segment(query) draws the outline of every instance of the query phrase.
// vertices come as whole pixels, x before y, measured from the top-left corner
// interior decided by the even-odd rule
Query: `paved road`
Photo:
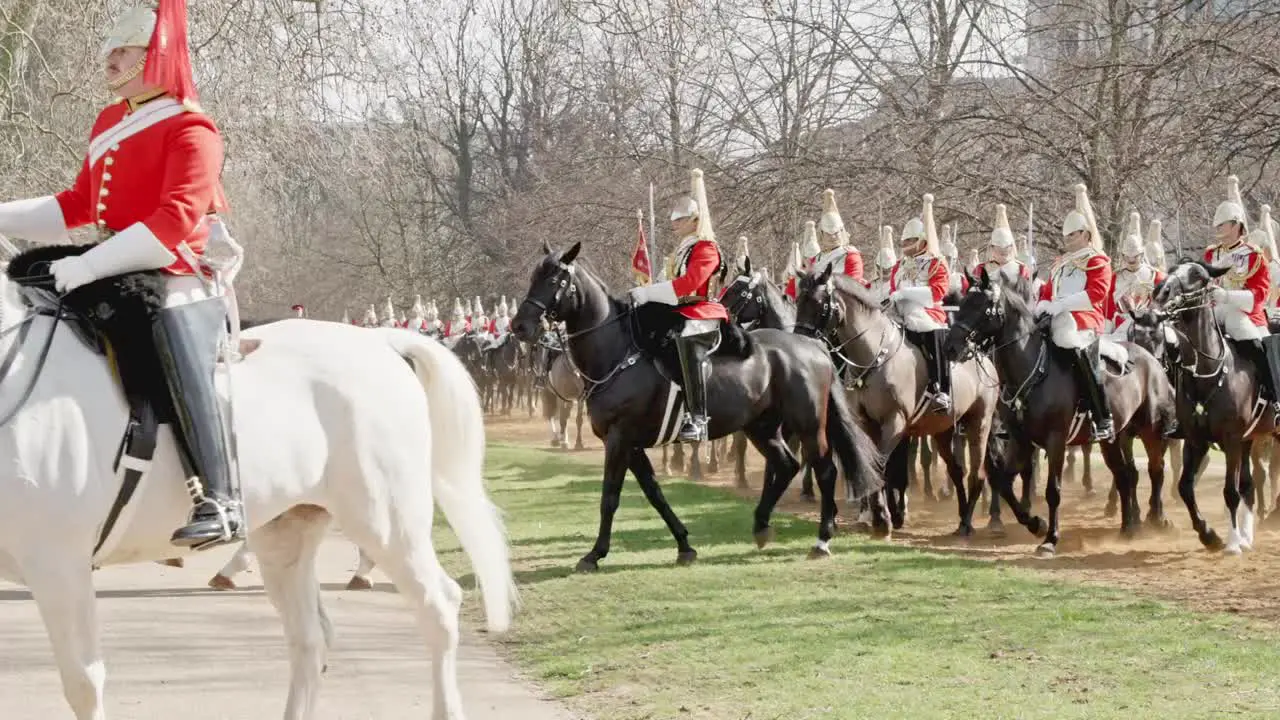
[[[238,578],[245,590],[222,594],[204,589],[204,583],[229,556],[229,549],[189,558],[184,570],[149,564],[106,569],[96,574],[108,672],[106,713],[114,720],[181,718],[185,720],[265,720],[282,717],[287,688],[287,658],[281,627],[262,590],[255,570]],[[318,718],[328,720],[425,720],[431,713],[430,662],[410,614],[388,583],[366,593],[340,591],[356,561],[354,547],[335,536],[322,547],[319,576],[326,587],[325,600],[338,637],[329,658]],[[0,718],[7,720],[59,720],[73,717],[62,698],[58,676],[38,613],[26,591],[0,582]],[[480,638],[466,637],[461,654],[460,675],[469,720],[571,720],[575,717],[550,701],[541,700]]]

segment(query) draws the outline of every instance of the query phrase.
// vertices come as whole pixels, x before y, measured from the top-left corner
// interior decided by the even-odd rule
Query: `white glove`
[[[1053,301],[1039,300],[1034,309],[1033,315],[1037,317],[1041,316],[1054,314],[1052,309],[1053,307]]]
[[[98,279],[90,264],[81,256],[69,256],[53,262],[50,266],[50,271],[54,278],[55,289],[60,293],[69,292]]]
[[[643,297],[642,286],[637,286],[628,290],[628,295],[630,300],[633,305],[638,305],[643,303]]]
[[[1225,304],[1227,296],[1227,291],[1223,288],[1219,286],[1215,286],[1210,290],[1209,297],[1210,301],[1214,304]]]

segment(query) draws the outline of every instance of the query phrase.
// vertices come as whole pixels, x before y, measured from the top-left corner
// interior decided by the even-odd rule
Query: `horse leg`
[[[1169,457],[1169,464],[1172,476],[1180,478],[1182,473],[1183,441],[1180,439],[1171,439],[1167,441],[1167,450]],[[1176,494],[1176,484],[1170,489]]]
[[[733,442],[731,451],[734,459],[735,477],[735,487],[742,489],[746,489],[750,487],[746,477],[745,466],[745,457],[747,449],[747,441],[745,433],[740,431],[733,434]]]
[[[968,451],[967,482],[968,501],[963,510],[962,522],[966,523],[972,532],[974,515],[982,490],[985,485],[984,468],[985,449],[990,429],[990,416],[971,423],[967,429],[967,433],[960,445],[960,452],[967,446]],[[992,491],[992,499],[996,500],[996,495]]]
[[[886,488],[886,494],[888,498],[888,508],[893,529],[900,529],[904,526],[906,517],[906,481],[907,483],[909,445],[907,438],[903,438],[890,454],[885,468]]]
[[[949,479],[955,489],[958,506],[959,525],[952,535],[958,537],[968,537],[973,534],[972,519],[966,512],[969,506],[969,495],[964,486],[964,469],[960,460],[954,453],[951,440],[954,433],[954,427],[937,434],[938,441],[935,446],[947,470]],[[920,438],[922,446],[927,438]]]
[[[1250,454],[1250,467],[1249,481],[1247,491],[1242,477],[1242,491],[1253,500],[1253,511],[1258,519],[1265,517],[1267,510],[1267,503],[1265,485],[1267,476],[1266,457],[1269,456],[1270,446],[1273,440],[1269,437],[1261,439],[1255,439]]]
[[[1149,507],[1146,521],[1149,526],[1156,529],[1163,530],[1170,528],[1171,524],[1166,516],[1163,504],[1163,498],[1165,479],[1165,460],[1166,448],[1169,441],[1160,436],[1159,432],[1148,430],[1143,439],[1144,447],[1148,463],[1148,474],[1151,484],[1151,490],[1149,498]]]
[[[1223,493],[1230,525],[1224,552],[1233,555],[1241,554],[1244,548],[1242,535],[1240,529],[1240,511],[1241,501],[1240,482],[1241,464],[1249,462],[1245,454],[1249,448],[1249,442],[1232,439],[1223,441],[1221,445],[1226,459],[1226,472],[1223,489]]]
[[[1242,500],[1239,525],[1242,541],[1242,548],[1246,550],[1252,550],[1254,542],[1254,530],[1257,517],[1256,502],[1256,490],[1252,462],[1243,462],[1240,477],[1240,492]],[[1260,452],[1264,452],[1265,448],[1258,447],[1258,443],[1253,440],[1246,441],[1248,447],[1248,459],[1253,460]],[[1265,478],[1264,469],[1258,474]],[[1262,465],[1259,459],[1258,466]]]
[[[610,548],[612,524],[620,502],[620,495],[631,454],[630,443],[615,429],[608,434],[605,444],[605,458],[598,534],[593,548],[578,561],[577,572],[587,572],[597,570],[599,561],[607,556]]]
[[[255,547],[266,593],[282,619],[290,657],[290,686],[284,719],[289,720],[308,720],[313,717],[317,707],[321,680],[328,648],[328,638],[322,615],[319,583],[316,576],[316,555],[330,521],[330,514],[315,506],[298,506],[270,521],[254,533]]]
[[[1064,458],[1066,454],[1065,438],[1060,434],[1055,434],[1049,438],[1046,448],[1048,464],[1045,493],[1045,497],[1049,512],[1048,525],[1044,541],[1037,548],[1035,552],[1036,556],[1043,559],[1053,558],[1056,554],[1056,548],[1060,540],[1059,515]]]
[[[907,446],[907,458],[908,466],[907,483],[909,490],[914,490],[920,487],[920,482],[923,476],[920,465],[916,462],[919,456],[919,448],[922,438],[907,438],[905,442]],[[930,489],[922,491],[931,493],[933,489],[929,488]]]
[[[701,457],[703,453],[703,442],[699,441],[692,444],[688,449],[689,467],[689,479],[694,482],[702,482],[704,478],[702,467]]]
[[[688,565],[696,559],[697,553],[688,543],[688,531],[673,511],[656,480],[654,469],[643,448],[631,448],[628,464],[648,502],[658,512],[676,541],[678,548],[677,565]]]
[[[719,449],[723,441],[722,439],[710,440],[710,451],[708,454],[708,472],[716,475],[719,471],[720,458],[719,457]]]
[[[677,443],[672,446],[670,468],[676,473],[682,473],[685,468],[685,444]]]
[[[1136,476],[1132,454],[1132,436],[1126,433],[1111,441],[1102,443],[1102,453],[1107,466],[1113,475],[1113,492],[1117,495],[1121,517],[1121,534],[1131,538],[1137,530],[1139,515],[1135,512],[1136,498],[1134,491]]]
[[[811,502],[815,501],[817,497],[814,486],[814,468],[806,462],[802,465],[803,473],[802,478],[801,499]],[[794,436],[788,439],[788,446],[793,454],[797,454],[801,445],[799,436]]]
[[[816,445],[807,452],[807,465],[816,477],[821,496],[821,506],[818,542],[811,550],[808,556],[811,560],[825,558],[831,555],[829,544],[835,533],[835,521],[838,510],[835,500],[836,483],[838,472],[829,449],[825,456],[820,455]]]
[[[1078,447],[1068,447],[1065,454],[1065,459],[1063,484],[1073,484],[1076,479],[1076,466],[1079,449]]]
[[[235,575],[246,571],[249,567],[249,557],[250,551],[246,540],[230,559],[207,583],[208,587],[221,591],[233,590],[237,587],[233,579]]]
[[[748,429],[748,435],[757,449],[765,458],[766,468],[765,481],[754,515],[753,535],[759,548],[765,547],[773,538],[773,532],[770,526],[771,515],[778,501],[786,491],[800,467],[800,463],[780,435],[778,427],[753,426]]]
[[[584,448],[582,437],[583,418],[585,413],[585,401],[579,401],[577,404],[576,427],[576,436],[574,450],[583,450]],[[567,421],[567,413],[566,418]]]
[[[99,627],[96,614],[96,600],[91,568],[87,558],[66,558],[41,555],[23,566],[23,575],[36,603],[50,641],[61,678],[64,696],[77,720],[106,720],[103,700],[105,669],[100,644]]]
[[[375,563],[366,553],[363,549],[358,549],[358,567],[346,586],[346,590],[357,591],[372,590],[372,584],[368,577],[374,568]]]
[[[1199,474],[1198,470],[1209,449],[1208,442],[1197,439],[1193,440],[1189,438],[1183,444],[1182,472],[1178,485],[1179,494],[1189,513],[1192,525],[1203,545],[1210,550],[1220,550],[1223,546],[1221,539],[1210,527],[1199,511],[1195,495],[1195,485]]]

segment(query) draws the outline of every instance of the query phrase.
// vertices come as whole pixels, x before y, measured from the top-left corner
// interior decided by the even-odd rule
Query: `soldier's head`
[[[849,234],[844,224],[836,202],[834,190],[826,189],[823,194],[823,212],[817,227],[820,233],[820,243],[822,248],[834,249],[848,243]]]
[[[1087,187],[1081,182],[1072,187],[1075,195],[1075,208],[1068,213],[1064,219],[1062,226],[1062,233],[1064,240],[1064,247],[1067,252],[1073,252],[1081,250],[1087,247],[1092,247],[1096,250],[1101,250],[1095,219],[1087,191]]]
[[[138,7],[127,11],[119,17],[104,41],[101,51],[108,89],[123,97],[131,97],[147,91],[143,78],[148,48],[151,43],[156,24],[156,15],[154,9],[147,7]]]
[[[696,201],[690,196],[680,196],[674,203],[670,217],[670,224],[673,235],[678,239],[682,239],[697,232],[699,220],[699,209]]]
[[[305,309],[303,305],[299,304],[296,304],[291,307],[291,310],[295,313],[295,317],[299,317],[300,318],[305,317]]]
[[[1240,193],[1238,178],[1233,175],[1227,178],[1228,184],[1227,200],[1219,204],[1216,209],[1213,220],[1213,225],[1217,242],[1229,246],[1237,244],[1248,234],[1248,229],[1243,200]]]
[[[900,240],[900,245],[904,257],[918,256],[924,254],[935,257],[941,256],[936,228],[933,215],[934,196],[926,193],[923,197],[923,211],[921,216],[910,219],[904,226]]]
[[[1131,212],[1129,223],[1119,249],[1122,264],[1125,269],[1135,271],[1143,265],[1145,260],[1145,247],[1141,235],[1140,214],[1136,212]]]
[[[1016,248],[1015,239],[1011,231],[1007,215],[1007,207],[1003,204],[997,204],[996,209],[996,220],[989,240],[988,247],[989,256],[992,261],[1002,265],[1008,262],[1013,258]]]

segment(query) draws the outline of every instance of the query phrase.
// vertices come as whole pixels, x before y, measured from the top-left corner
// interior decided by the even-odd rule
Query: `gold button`
[[[112,151],[117,151],[119,150],[119,146],[118,144],[114,144],[111,148]]]
[[[96,223],[101,227],[105,227],[106,223],[104,219],[99,218]]]
[[[108,172],[104,172],[102,178],[103,182],[111,180],[112,175]]]
[[[106,209],[106,205],[104,203],[100,202],[97,204],[97,208],[100,213]]]
[[[100,188],[100,196],[103,197],[107,196],[109,194],[109,190],[105,187],[101,187],[103,188]]]
[[[114,162],[114,158],[109,156],[104,159],[104,164],[109,166],[113,164]]]

